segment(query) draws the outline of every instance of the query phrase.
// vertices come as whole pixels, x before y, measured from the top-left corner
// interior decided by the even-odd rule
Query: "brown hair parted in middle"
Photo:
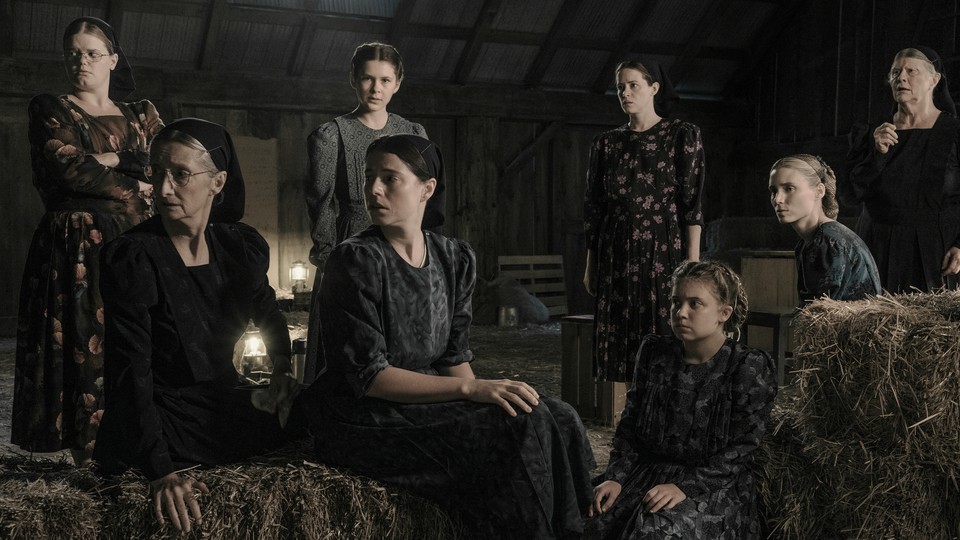
[[[397,81],[402,81],[404,73],[402,59],[399,53],[395,47],[391,45],[378,42],[371,42],[362,44],[356,48],[353,56],[351,60],[351,83],[355,83],[366,62],[371,61],[384,61],[393,65],[396,73]]]
[[[81,18],[73,21],[66,27],[63,37],[63,46],[64,50],[70,48],[71,41],[74,36],[80,34],[89,34],[101,40],[105,45],[108,54],[112,55],[115,54],[114,43],[99,26],[87,20]]]
[[[651,85],[656,82],[645,65],[639,61],[635,60],[628,60],[624,61],[621,61],[617,66],[615,70],[615,81],[620,72],[625,69],[633,69],[641,73],[641,75],[648,85]]]
[[[727,264],[714,260],[705,260],[701,261],[684,261],[673,272],[671,280],[674,289],[681,280],[689,279],[698,280],[710,285],[720,302],[733,307],[733,312],[724,324],[724,331],[731,333],[737,332],[746,319],[748,311],[748,298],[739,276]]]
[[[838,216],[839,207],[836,195],[837,189],[837,180],[833,170],[821,157],[808,154],[797,154],[779,159],[771,168],[771,172],[777,169],[786,168],[796,171],[805,177],[811,187],[815,187],[818,183],[824,183],[825,191],[821,203],[824,214],[829,218],[834,219]]]

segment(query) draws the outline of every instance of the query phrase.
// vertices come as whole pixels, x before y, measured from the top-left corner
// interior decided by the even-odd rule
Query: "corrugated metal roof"
[[[617,39],[631,18],[638,0],[597,0],[589,2],[579,2],[577,9],[577,13],[567,33],[568,36],[573,37]]]
[[[66,6],[57,4],[16,2],[13,6],[15,25],[15,49],[26,51],[62,53],[63,47],[62,42],[63,32],[73,19],[83,16],[92,16],[100,18],[105,17],[105,10],[88,7]]]
[[[411,22],[422,24],[431,24],[447,26],[468,28],[474,26],[484,3],[477,0],[418,0],[415,5],[410,18]]]
[[[282,73],[286,71],[292,54],[299,28],[292,26],[232,21],[228,21],[223,25],[219,38],[222,43],[221,53],[218,66],[228,70],[249,71],[258,71],[274,73]]]
[[[433,80],[448,81],[452,80],[459,60],[466,42],[462,40],[450,40],[415,37],[404,37],[398,46],[404,61],[405,78],[421,80]]]
[[[350,74],[350,61],[357,46],[363,43],[375,41],[385,41],[385,36],[377,34],[340,31],[320,30],[314,34],[307,56],[304,68],[304,74],[323,74],[342,78],[346,81]],[[404,54],[404,68],[408,71],[406,58]]]
[[[577,49],[559,48],[544,76],[543,83],[545,87],[560,89],[583,89],[590,88],[598,76],[609,55],[608,51],[582,50]]]
[[[393,17],[400,0],[317,0],[316,5],[316,11],[323,13],[332,13],[361,16],[388,18]],[[229,4],[240,6],[252,6],[292,10],[305,9],[305,0],[228,0]]]
[[[724,60],[695,58],[690,60],[686,66],[684,77],[676,86],[677,91],[688,94],[707,95],[719,95],[723,92],[724,87],[738,67],[738,63],[734,61]]]
[[[745,0],[735,0],[727,11],[719,17],[716,23],[716,29],[706,41],[706,45],[727,47],[744,48],[750,47],[757,35],[776,13],[776,5],[766,2],[760,2]]]
[[[670,0],[671,9],[655,9],[649,18],[642,23],[642,34],[645,41],[682,44],[690,39],[705,10],[709,7],[709,3],[702,0]]]
[[[537,55],[539,48],[535,46],[513,45],[494,43],[484,43],[481,48],[475,65],[469,77],[470,81],[485,82],[492,82],[515,83],[522,81]]]
[[[508,0],[502,4],[500,9],[493,21],[491,27],[496,30],[519,31],[541,33],[548,33],[562,5],[563,0],[536,0],[512,1]]]
[[[204,18],[170,15],[162,15],[149,13],[125,12],[122,21],[122,31],[121,42],[125,53],[132,58],[158,59],[188,63],[195,63],[201,52],[203,45],[203,38],[206,22]]]

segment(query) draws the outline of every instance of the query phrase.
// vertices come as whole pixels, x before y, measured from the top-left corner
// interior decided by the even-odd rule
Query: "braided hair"
[[[704,260],[702,261],[683,261],[674,271],[671,278],[672,285],[675,289],[680,281],[689,279],[697,280],[709,285],[721,304],[731,305],[733,309],[731,316],[725,321],[723,329],[728,333],[736,333],[744,322],[748,312],[748,302],[747,295],[739,276],[727,264],[714,260]]]
[[[836,176],[833,170],[821,157],[808,154],[797,154],[782,158],[775,162],[771,168],[771,172],[783,168],[794,170],[803,176],[811,187],[816,187],[818,183],[823,183],[825,189],[821,204],[825,216],[834,220],[839,215],[839,207],[836,195],[837,189],[837,183]]]

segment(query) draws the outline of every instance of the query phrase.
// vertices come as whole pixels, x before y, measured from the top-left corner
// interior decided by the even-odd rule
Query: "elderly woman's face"
[[[87,33],[79,33],[72,37],[69,45],[64,51],[65,67],[69,78],[74,87],[83,91],[94,91],[100,88],[109,88],[110,72],[116,67],[119,57],[115,54],[108,54],[109,50],[106,43],[98,37]]]
[[[179,221],[204,220],[208,219],[214,198],[222,189],[226,179],[226,172],[213,170],[201,159],[205,153],[197,149],[175,142],[158,142],[151,149],[151,158],[147,173],[150,180],[154,187],[154,195],[159,213],[167,221]]]
[[[890,71],[889,80],[894,100],[898,103],[922,103],[932,99],[933,89],[939,81],[941,76],[931,69],[929,62],[915,58],[900,58],[895,61]]]
[[[374,224],[382,226],[420,226],[426,202],[433,194],[436,184],[435,178],[424,181],[417,177],[406,163],[393,153],[376,152],[368,156],[365,174],[365,195],[368,212]]]

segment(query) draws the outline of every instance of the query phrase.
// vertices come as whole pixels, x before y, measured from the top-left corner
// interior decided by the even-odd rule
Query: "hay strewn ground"
[[[773,417],[773,428],[762,449],[763,477],[761,492],[770,525],[777,536],[787,539],[829,538],[947,540],[960,537],[960,327],[960,292],[945,292],[934,295],[900,295],[853,302],[817,301],[795,319],[796,384],[779,399]]]

